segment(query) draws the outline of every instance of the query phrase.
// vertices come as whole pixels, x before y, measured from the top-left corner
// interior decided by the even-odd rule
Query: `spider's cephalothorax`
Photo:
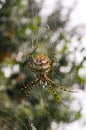
[[[38,85],[36,84],[45,86],[47,85],[52,93],[53,93],[57,100],[61,99],[59,97],[58,95],[57,97],[57,94],[53,87],[55,86],[55,87],[60,89],[64,91],[70,92],[74,92],[70,90],[69,90],[59,86],[59,85],[51,80],[48,76],[48,74],[51,69],[51,65],[52,61],[51,61],[43,54],[38,55],[37,57],[33,59],[32,57],[32,53],[35,51],[33,51],[30,56],[27,62],[28,64],[28,66],[32,71],[33,72],[36,74],[37,78],[31,82],[29,82],[24,86],[20,89],[23,91],[25,89],[27,89],[27,91],[25,95],[26,95],[27,98],[31,92],[33,88],[37,86]],[[29,87],[29,91],[28,89]]]

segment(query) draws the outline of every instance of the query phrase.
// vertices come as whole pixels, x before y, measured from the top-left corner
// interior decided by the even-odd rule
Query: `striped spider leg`
[[[72,93],[77,91],[73,91],[69,89],[64,89],[66,88],[60,87],[57,83],[53,82],[46,74],[45,79],[46,81],[49,86],[48,86],[50,90],[54,95],[58,101],[60,101],[60,97],[58,96],[57,95],[57,94],[53,87],[54,86],[57,88],[63,90],[61,91],[70,92]],[[61,103],[62,103],[62,102],[61,101]]]
[[[49,88],[51,92],[55,96],[58,101],[61,99],[59,98],[61,97],[57,96],[57,94],[53,87],[54,86],[57,88],[61,89],[63,91],[70,92],[74,92],[74,91],[66,89],[61,87],[56,83],[49,78],[48,75],[49,71],[53,71],[51,69],[51,62],[53,61],[51,61],[43,54],[38,55],[34,60],[32,57],[33,52],[37,49],[34,49],[30,56],[28,61],[27,62],[28,66],[31,70],[33,72],[36,74],[37,78],[30,83],[28,82],[22,89],[21,87],[22,92],[23,90],[28,88],[29,86],[29,89],[26,93],[26,97],[28,97],[34,87],[38,84],[46,86],[46,84]]]
[[[25,84],[25,85],[21,87],[21,91],[23,92],[24,90],[29,88],[29,90],[25,96],[28,97],[32,90],[35,86],[35,85],[39,80],[39,78],[36,78],[34,81],[30,82],[30,81]],[[33,57],[32,56],[35,51],[36,51],[37,47],[35,48],[34,49],[31,53],[30,53],[28,58],[25,58],[27,59],[23,62],[26,63],[28,62],[28,66],[30,69],[33,68]],[[33,71],[33,70],[32,69],[32,71]]]
[[[21,88],[22,93],[26,88],[27,90],[27,91],[25,95],[27,98],[31,93],[33,88],[36,86],[37,82],[39,82],[39,80],[41,79],[37,78],[36,79],[31,82],[32,83],[29,82]],[[29,87],[29,91],[28,89]]]

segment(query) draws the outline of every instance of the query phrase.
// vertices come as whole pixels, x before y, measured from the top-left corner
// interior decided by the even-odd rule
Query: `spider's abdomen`
[[[45,55],[41,54],[37,56],[34,61],[34,65],[36,69],[42,73],[46,73],[49,72],[50,68],[50,63],[48,59]]]

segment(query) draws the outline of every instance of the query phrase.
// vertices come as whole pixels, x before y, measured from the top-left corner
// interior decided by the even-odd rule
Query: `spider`
[[[31,81],[31,83],[28,82],[26,85],[21,88],[21,91],[23,91],[23,90],[28,88],[29,85],[29,89],[26,93],[25,96],[28,97],[31,93],[32,89],[38,84],[42,85],[43,86],[48,86],[48,87],[53,95],[54,95],[57,100],[60,101],[60,98],[57,94],[53,87],[54,86],[57,88],[62,90],[63,91],[70,92],[74,92],[74,91],[67,89],[64,88],[59,86],[59,85],[50,79],[48,75],[51,70],[51,67],[53,63],[53,61],[51,61],[43,54],[39,54],[34,60],[32,56],[35,51],[37,48],[35,48],[32,52],[27,60],[28,67],[36,74],[37,78],[35,80]]]

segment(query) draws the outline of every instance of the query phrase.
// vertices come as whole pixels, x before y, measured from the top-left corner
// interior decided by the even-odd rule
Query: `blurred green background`
[[[39,5],[33,0],[6,0],[5,2],[1,1],[0,2],[1,7],[0,12],[0,130],[32,130],[31,123],[33,123],[37,130],[51,130],[51,124],[54,120],[57,123],[63,122],[66,123],[72,122],[80,118],[81,114],[80,110],[75,111],[70,109],[71,102],[73,99],[70,94],[60,91],[55,88],[57,94],[62,98],[62,102],[67,105],[66,106],[56,101],[55,97],[49,92],[48,88],[44,88],[39,86],[33,90],[30,96],[26,100],[24,94],[20,92],[20,87],[24,86],[28,81],[32,81],[34,78],[34,74],[29,70],[25,61],[36,45],[38,48],[34,54],[34,58],[38,54],[43,53],[52,60],[53,56],[53,52],[55,52],[55,67],[49,75],[50,78],[61,86],[63,86],[66,88],[72,89],[73,85],[75,90],[77,89],[84,89],[84,85],[86,80],[85,78],[79,75],[79,71],[83,66],[84,60],[85,62],[85,57],[82,57],[82,61],[77,64],[75,59],[71,59],[70,57],[75,55],[78,46],[75,46],[71,52],[71,48],[73,40],[77,41],[79,46],[81,43],[82,36],[79,32],[77,28],[72,28],[68,32],[66,28],[70,18],[70,14],[73,8],[67,10],[67,12],[63,18],[62,13],[64,9],[62,5],[60,0],[58,1],[57,8],[48,18],[44,24],[43,24],[41,19],[39,13],[42,7],[41,8],[42,1]],[[81,52],[85,49],[83,48]],[[77,87],[78,84],[78,88]]]

